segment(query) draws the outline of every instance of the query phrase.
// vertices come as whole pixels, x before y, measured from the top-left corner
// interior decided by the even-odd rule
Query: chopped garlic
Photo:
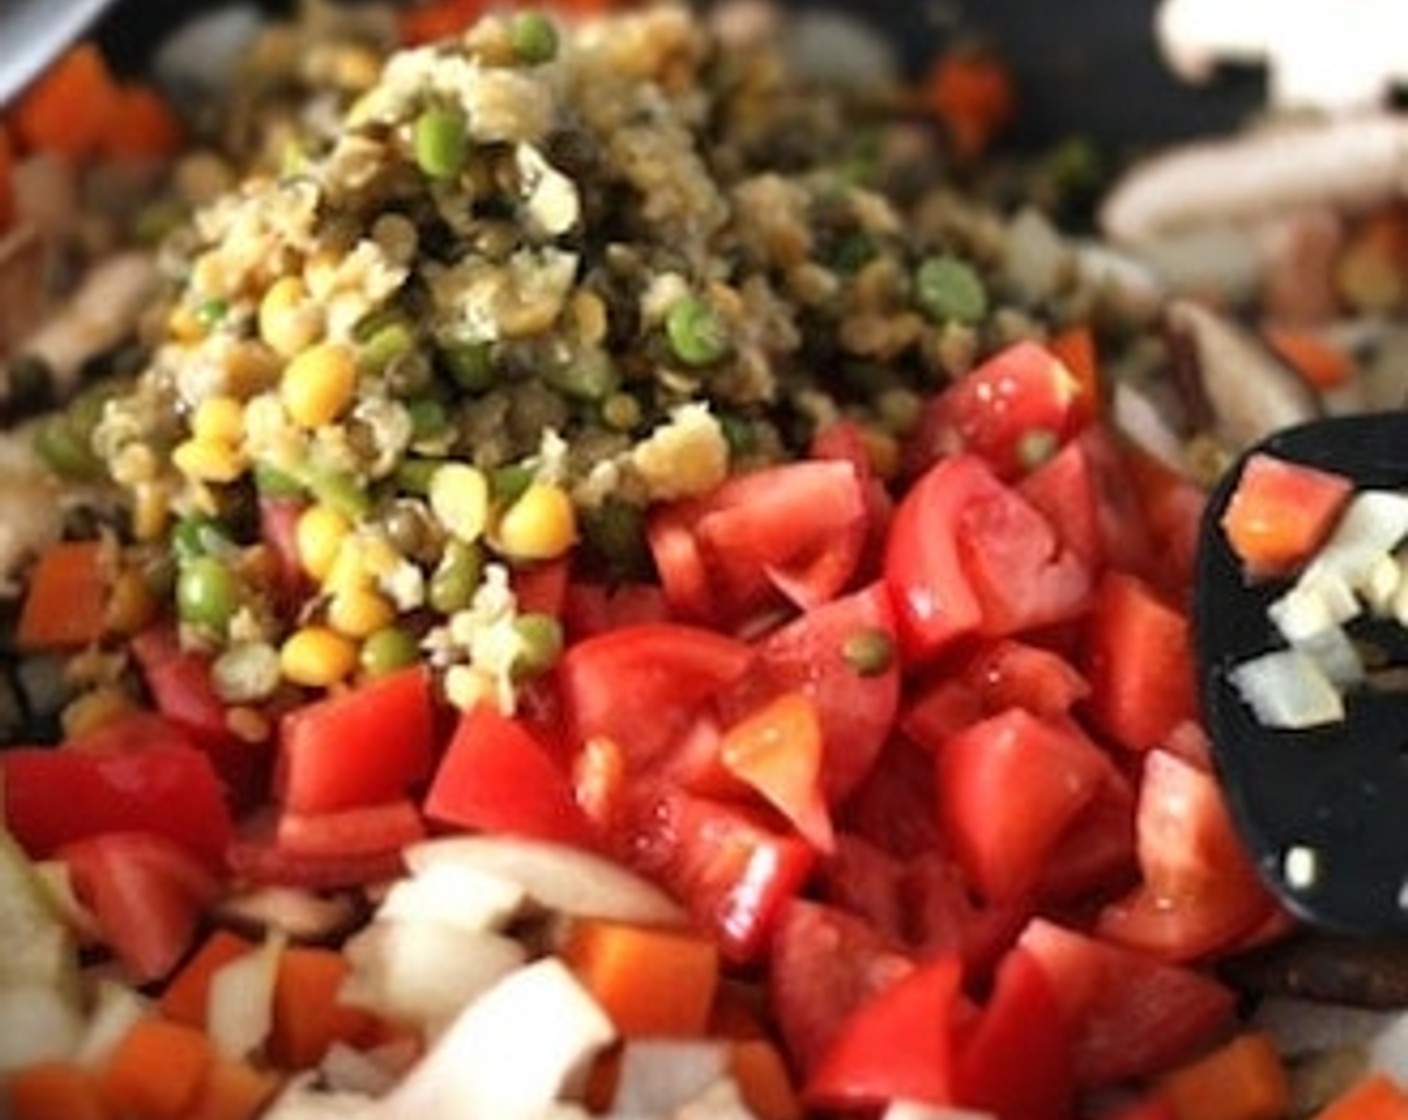
[[[630,465],[644,483],[650,501],[668,501],[704,493],[723,482],[728,473],[729,449],[722,428],[705,403],[692,403],[675,409],[669,421],[634,449],[630,457]]]

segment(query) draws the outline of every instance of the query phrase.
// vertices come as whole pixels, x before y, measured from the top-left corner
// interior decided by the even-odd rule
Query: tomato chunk
[[[1259,451],[1247,459],[1219,522],[1234,553],[1238,556],[1250,576],[1263,577],[1285,574],[1308,559],[1327,536],[1353,491],[1353,483],[1348,477]]]

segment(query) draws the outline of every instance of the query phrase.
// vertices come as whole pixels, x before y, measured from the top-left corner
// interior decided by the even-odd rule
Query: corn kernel
[[[312,505],[299,516],[295,529],[295,539],[298,557],[305,571],[314,579],[320,582],[325,581],[333,569],[345,541],[351,531],[351,523],[345,515],[327,505]]]
[[[276,281],[267,289],[259,307],[258,318],[259,335],[271,348],[285,358],[291,358],[316,342],[321,336],[324,328],[323,315],[319,305],[309,302],[306,288],[300,277],[286,276]]]
[[[191,420],[192,434],[198,440],[237,445],[243,436],[243,408],[239,401],[227,396],[213,396],[201,402],[194,411]]]
[[[336,421],[352,403],[355,395],[357,371],[355,356],[349,347],[336,343],[321,343],[301,352],[289,362],[284,371],[280,387],[280,395],[286,410],[294,423],[306,428],[316,428]]]
[[[495,542],[500,551],[511,559],[526,560],[549,560],[564,555],[577,540],[577,520],[571,497],[560,485],[534,481],[503,513],[497,525]]]
[[[353,640],[327,627],[313,625],[302,628],[285,640],[280,650],[280,666],[285,678],[293,683],[307,687],[327,687],[343,680],[353,672],[358,663],[358,646]]]
[[[484,472],[470,465],[462,463],[450,463],[438,468],[431,477],[428,496],[431,509],[438,521],[459,540],[472,544],[482,535],[488,521],[490,492],[489,482]]]
[[[323,591],[331,595],[372,588],[374,577],[369,565],[365,538],[357,534],[349,534],[342,542],[326,575],[322,577],[321,584]]]
[[[395,621],[396,613],[394,607],[385,597],[369,587],[350,587],[337,590],[329,599],[326,610],[327,622],[337,631],[349,637],[361,639],[389,626]]]
[[[194,343],[205,337],[206,329],[193,308],[182,302],[173,308],[168,318],[167,327],[171,336],[179,342]]]
[[[188,478],[195,481],[213,483],[229,483],[239,478],[247,464],[244,456],[238,449],[227,443],[199,438],[192,438],[183,442],[172,450],[172,463]]]

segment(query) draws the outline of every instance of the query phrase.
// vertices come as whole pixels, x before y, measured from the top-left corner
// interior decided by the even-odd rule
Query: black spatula
[[[1268,605],[1287,589],[1286,581],[1248,582],[1218,524],[1245,462],[1245,455],[1214,490],[1202,525],[1194,618],[1200,694],[1215,759],[1239,829],[1269,883],[1297,915],[1325,928],[1374,935],[1408,935],[1408,690],[1361,687],[1345,693],[1345,720],[1305,730],[1281,730],[1261,725],[1228,677],[1230,667],[1284,643],[1268,617]],[[1361,488],[1408,488],[1408,411],[1319,420],[1280,432],[1254,449],[1348,475]],[[1357,635],[1383,651],[1390,662],[1408,666],[1408,629],[1383,619]]]

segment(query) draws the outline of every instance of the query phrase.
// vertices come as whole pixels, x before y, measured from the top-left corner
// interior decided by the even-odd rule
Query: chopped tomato
[[[280,845],[266,829],[257,827],[247,830],[232,842],[227,852],[227,861],[234,879],[256,886],[284,886],[320,891],[363,886],[388,881],[406,873],[401,850],[323,854],[294,851]]]
[[[944,843],[939,826],[934,779],[934,766],[931,754],[901,736],[896,736],[886,743],[872,771],[838,810],[838,824],[841,829],[853,832],[886,851],[905,859],[942,847]]]
[[[936,784],[940,817],[947,837],[975,888],[988,900],[1008,901],[1028,891],[1037,882],[1045,861],[1066,829],[1095,795],[1107,770],[1099,749],[1073,725],[1044,721],[1017,707],[975,724],[948,740],[938,752]]]
[[[1019,707],[1039,717],[1055,718],[1067,715],[1075,705],[1089,695],[1090,685],[1068,659],[1053,650],[1014,639],[1000,639],[980,647],[964,667],[963,675],[979,695],[984,711],[994,714],[1011,707]]]
[[[566,558],[529,565],[519,565],[512,570],[511,585],[519,611],[544,613],[559,618],[564,610],[570,579],[570,563]]]
[[[437,821],[475,830],[507,833],[582,845],[595,844],[594,828],[575,799],[569,774],[562,760],[518,719],[501,714],[492,703],[479,703],[464,713],[437,768],[424,804],[426,815]]]
[[[913,473],[948,455],[971,454],[982,458],[1001,479],[1010,480],[1025,475],[1048,447],[1058,445],[1071,435],[1089,409],[1081,403],[1082,384],[1059,357],[1035,342],[1020,342],[1007,347],[950,384],[926,404],[915,435],[907,449],[908,465]]]
[[[1247,458],[1219,522],[1228,543],[1251,577],[1268,577],[1287,573],[1310,558],[1329,533],[1355,488],[1349,477],[1264,453],[1256,453]]]
[[[1051,982],[1039,961],[1025,949],[1015,948],[1004,956],[997,969],[993,989],[973,1029],[961,1044],[957,1067],[957,1097],[961,1104],[986,1110],[1000,1120],[1066,1120],[1073,1115],[1076,1093],[1074,1046]]]
[[[158,833],[146,831],[112,831],[91,835],[63,846],[54,854],[68,864],[77,896],[92,911],[104,940],[135,982],[144,984],[167,976],[193,945],[202,910],[219,895],[220,883],[210,869],[179,844]]]
[[[800,899],[789,902],[781,911],[769,956],[769,1000],[787,1049],[796,1067],[805,1075],[815,1069],[846,1023],[859,1008],[916,968],[913,959],[883,938],[870,925],[834,907]]]
[[[277,819],[275,835],[278,845],[291,855],[316,857],[373,855],[381,853],[399,853],[401,849],[424,838],[426,834],[424,823],[414,804],[404,798],[388,803],[320,813],[281,812]]]
[[[754,663],[754,651],[746,643],[704,628],[675,623],[657,623],[623,627],[594,636],[567,647],[557,670],[571,743],[578,745],[599,736],[620,745],[631,767],[639,770],[655,763],[681,742],[702,711],[721,691],[741,678]]]
[[[961,963],[955,955],[943,955],[928,961],[891,983],[861,1005],[836,1034],[805,1083],[804,1096],[813,1107],[851,1107],[905,1100],[943,1105],[954,1103],[954,1035],[960,1012]]]
[[[153,744],[150,748],[127,750],[76,750],[65,748],[14,748],[0,753],[5,823],[33,858],[45,858],[62,846],[105,832],[143,830],[166,836],[212,866],[219,866],[232,835],[232,820],[220,783],[206,754],[187,746]]]
[[[854,576],[868,535],[866,494],[855,466],[842,459],[814,459],[774,466],[730,478],[710,493],[654,509],[648,520],[647,535],[668,603],[683,617],[712,622],[726,628],[734,628],[775,603],[778,595],[802,609],[822,604],[841,592]]]
[[[377,678],[350,691],[296,708],[284,717],[280,729],[277,783],[282,802],[292,811],[314,813],[378,804],[402,797],[429,776],[437,737],[428,670],[413,666]]]
[[[631,582],[611,585],[573,580],[568,586],[565,598],[563,624],[570,643],[605,631],[631,625],[670,621],[670,612],[661,588],[656,584]]]
[[[1146,582],[1130,574],[1107,570],[1097,589],[1094,609],[1089,619],[1084,670],[1092,691],[1085,708],[1094,725],[1118,744],[1140,752],[1161,745],[1183,723],[1196,718],[1197,708],[1188,619]]]
[[[941,460],[918,480],[898,505],[885,556],[885,577],[896,606],[904,650],[911,660],[928,660],[962,638],[982,633],[992,637],[1015,634],[1073,619],[1088,607],[1091,594],[1091,574],[1084,563],[1059,541],[1049,522],[1016,492],[1001,482],[983,460],[969,454]]]
[[[1179,965],[1161,962],[1140,952],[1111,944],[1043,919],[1033,919],[1016,944],[1039,962],[1049,981],[1073,1040],[1077,1085],[1088,1088],[1106,1086],[1165,1070],[1212,1040],[1232,1023],[1236,994],[1211,977]]]
[[[1215,777],[1171,753],[1156,749],[1145,757],[1137,811],[1137,850],[1142,882],[1131,892],[1107,906],[1100,916],[1098,928],[1108,938],[1171,960],[1194,960],[1232,944],[1270,917],[1275,907],[1237,836]]]

